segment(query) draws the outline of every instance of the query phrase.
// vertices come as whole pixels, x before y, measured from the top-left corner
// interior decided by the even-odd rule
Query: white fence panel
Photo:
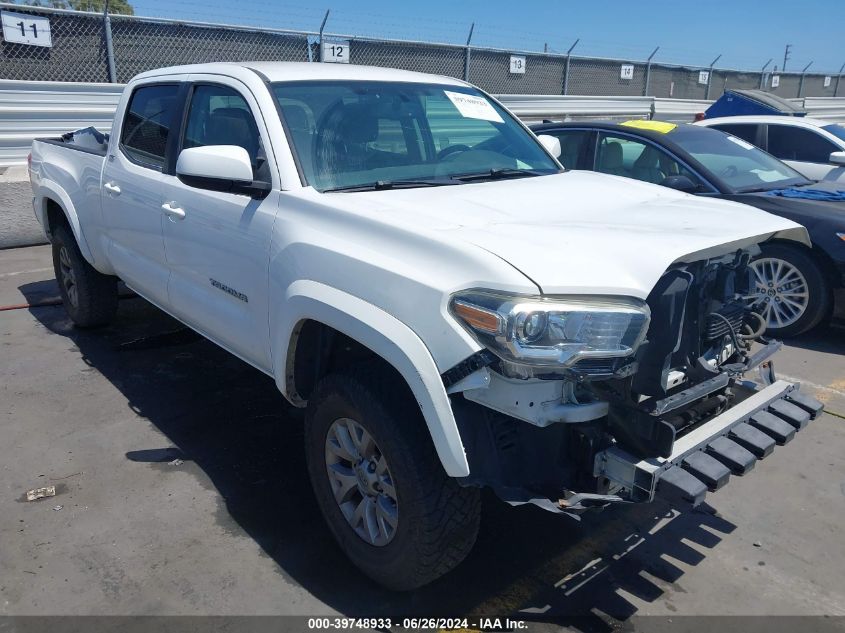
[[[95,84],[60,82],[40,82],[0,80],[0,167],[25,163],[33,138],[56,136],[67,132],[92,125],[104,133],[110,130],[114,112],[124,85],[112,84]]]

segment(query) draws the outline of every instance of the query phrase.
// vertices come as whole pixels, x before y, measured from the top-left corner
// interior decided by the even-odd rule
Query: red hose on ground
[[[50,300],[46,300],[38,303],[32,304],[21,304],[4,306],[0,306],[0,311],[7,311],[40,307],[44,307],[60,305],[62,304],[62,299],[52,299]]]

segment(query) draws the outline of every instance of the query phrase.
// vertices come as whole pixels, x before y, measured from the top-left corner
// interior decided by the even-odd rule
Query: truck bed
[[[91,128],[52,138],[36,139],[31,147],[30,176],[34,198],[34,213],[41,225],[45,226],[45,215],[50,199],[57,203],[61,199],[61,205],[66,213],[78,242],[85,254],[87,250],[83,227],[97,226],[101,218],[101,176],[107,150],[107,136]],[[64,192],[69,200],[63,199],[59,192]]]
[[[39,142],[65,147],[105,157],[108,146],[109,135],[101,132],[92,127],[86,128],[66,133],[59,137],[53,138],[43,138],[35,139]]]

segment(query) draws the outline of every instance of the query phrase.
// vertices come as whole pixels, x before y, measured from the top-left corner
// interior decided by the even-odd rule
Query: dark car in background
[[[767,319],[769,334],[776,336],[792,336],[807,331],[830,316],[835,298],[845,286],[845,185],[833,182],[816,182],[806,178],[789,166],[743,139],[710,128],[655,121],[636,120],[619,124],[594,122],[545,123],[531,126],[534,133],[556,136],[561,142],[561,162],[569,169],[590,170],[652,183],[698,195],[717,197],[744,203],[803,224],[808,229],[813,245],[812,249],[772,239],[762,246],[762,253],[752,264],[756,279],[755,293],[747,298],[749,305],[756,306]]]

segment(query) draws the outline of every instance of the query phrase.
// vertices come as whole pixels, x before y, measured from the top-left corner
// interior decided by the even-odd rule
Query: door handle
[[[116,196],[121,194],[121,188],[112,182],[106,182],[103,186],[108,192]]]
[[[170,203],[165,203],[161,205],[161,207],[171,220],[183,220],[186,216],[184,209],[174,206]]]

